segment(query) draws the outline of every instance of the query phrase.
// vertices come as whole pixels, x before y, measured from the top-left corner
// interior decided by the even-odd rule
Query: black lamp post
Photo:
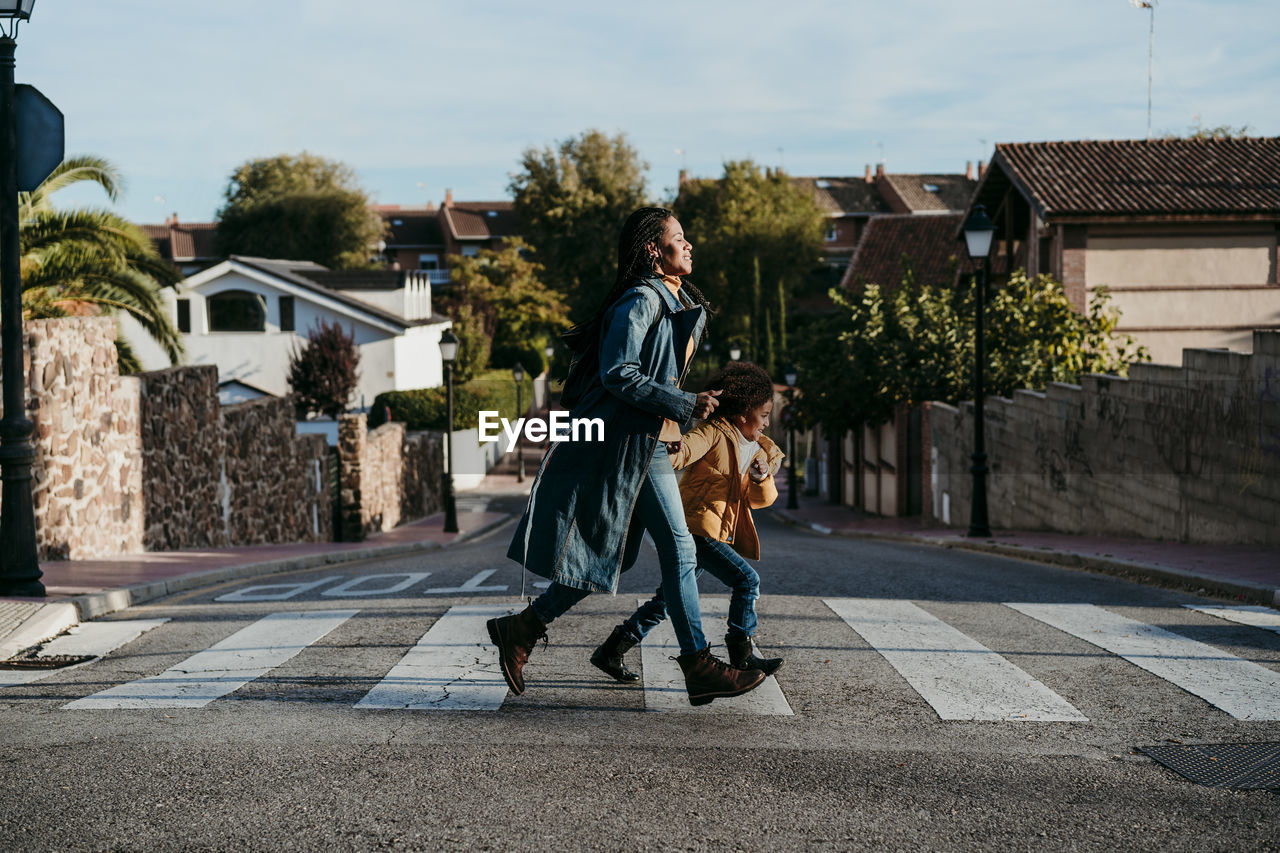
[[[983,205],[976,205],[963,227],[968,255],[975,264],[973,279],[975,311],[975,347],[974,380],[975,432],[971,469],[973,484],[969,537],[991,538],[988,516],[986,481],[988,471],[984,432],[984,383],[985,361],[984,338],[984,307],[986,292],[986,274],[994,227]]]
[[[795,416],[794,411],[788,411],[787,416],[789,439],[788,499],[786,508],[790,510],[798,509],[796,474],[796,457]],[[792,392],[792,400],[794,406],[795,387],[797,380],[797,370],[794,364],[788,364],[784,370],[784,381],[790,388]]]
[[[15,38],[19,22],[29,19],[35,0],[0,0],[0,21],[9,20],[9,32],[0,34],[0,327],[0,349],[3,361],[3,417],[0,421],[0,469],[3,480],[0,516],[0,596],[45,596],[37,555],[35,519],[31,487],[31,467],[36,455],[31,439],[35,427],[25,414],[21,292],[15,78]]]
[[[522,406],[522,384],[525,377],[525,370],[518,361],[512,370],[512,375],[516,385],[517,403],[517,417],[523,417],[524,413]],[[525,478],[525,467],[523,455],[523,444],[517,439],[517,483],[523,483]]]
[[[742,348],[740,344],[735,342],[730,345],[729,354],[731,361],[739,361],[742,355]]]
[[[444,532],[457,533],[458,527],[453,485],[453,470],[452,437],[454,420],[453,415],[452,366],[457,356],[460,341],[451,329],[444,329],[440,339],[440,350],[445,375],[447,411],[447,446],[446,469],[442,475],[442,489],[445,512]]]

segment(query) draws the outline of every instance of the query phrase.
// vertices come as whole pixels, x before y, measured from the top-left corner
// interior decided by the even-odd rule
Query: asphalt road
[[[649,547],[616,596],[595,595],[555,624],[525,670],[530,689],[481,711],[356,707],[388,681],[428,629],[441,630],[468,605],[521,605],[521,575],[505,555],[510,525],[467,545],[416,556],[279,575],[182,594],[115,614],[106,621],[166,620],[97,661],[0,692],[0,850],[724,849],[993,850],[1270,850],[1280,848],[1280,795],[1193,785],[1134,750],[1142,744],[1280,742],[1280,721],[1240,718],[1159,675],[1007,603],[1093,605],[1114,618],[1156,627],[1213,648],[1200,662],[1211,671],[1250,661],[1280,688],[1280,634],[1187,609],[1223,603],[1107,577],[962,551],[822,537],[782,525],[761,514],[760,651],[787,658],[774,687],[782,702],[767,714],[740,713],[718,701],[701,714],[646,710],[661,688],[612,684],[586,662],[591,651],[659,580]],[[161,695],[173,679],[194,678],[212,646],[288,614],[306,620],[316,613],[336,624],[255,678],[213,666],[229,693],[197,707],[66,707],[106,691]],[[966,690],[985,698],[1005,662],[1019,668],[1017,691],[1035,684],[1079,715],[1076,721],[943,719]],[[878,635],[874,617],[846,621],[837,613],[847,599],[853,608],[890,606],[911,617],[902,636]],[[464,628],[435,649],[470,659],[482,677],[492,678],[492,649]],[[904,649],[921,630],[963,634],[933,649]],[[948,677],[977,657],[998,667],[948,685]],[[709,602],[726,594],[712,579],[702,580]],[[722,624],[705,625],[712,644],[721,643]],[[1255,698],[1253,716],[1280,716]],[[411,581],[403,591],[352,595]],[[438,592],[470,583],[478,592]]]

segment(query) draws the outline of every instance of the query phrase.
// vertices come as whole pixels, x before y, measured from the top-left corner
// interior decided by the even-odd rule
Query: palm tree
[[[58,190],[82,181],[98,183],[112,202],[118,200],[122,188],[119,170],[105,159],[83,156],[65,160],[32,192],[19,194],[23,318],[51,318],[78,314],[127,312],[164,350],[173,364],[182,356],[182,343],[160,295],[163,287],[181,281],[182,274],[160,257],[149,238],[139,227],[108,210],[91,208],[60,210],[53,207],[49,197]],[[141,368],[126,339],[117,336],[121,372],[135,372]]]

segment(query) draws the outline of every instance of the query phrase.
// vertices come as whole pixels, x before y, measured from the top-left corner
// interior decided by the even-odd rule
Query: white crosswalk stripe
[[[123,708],[198,708],[247,684],[287,661],[353,616],[356,610],[274,612],[159,675],[126,683],[62,706],[68,710]]]
[[[1092,604],[1040,604],[1008,603],[1011,608],[1119,656],[1133,664],[1178,686],[1238,719],[1249,720],[1280,720],[1280,674],[1197,641],[1124,617]]]
[[[1280,633],[1280,611],[1261,606],[1240,605],[1236,606],[1204,606],[1185,604],[1184,607],[1213,616],[1253,627],[1260,628]]]
[[[943,720],[1042,721],[1087,721],[1076,708],[1008,660],[909,601],[859,598],[825,599],[824,603],[882,655]]]
[[[817,628],[825,619],[857,634],[944,720],[1083,722],[1088,719],[1076,707],[1005,657],[926,610],[928,603],[893,599],[835,598],[813,602],[807,616]],[[1086,641],[1201,698],[1224,713],[1241,720],[1280,720],[1280,672],[1164,629],[1133,620],[1092,604],[1005,604],[1038,623],[1044,652],[1059,631]],[[290,660],[356,615],[357,610],[296,610],[269,614],[157,675],[121,684],[63,705],[65,709],[200,708],[230,694]],[[359,709],[499,711],[509,696],[483,623],[512,609],[510,604],[454,605],[427,626],[417,642],[388,670],[373,675],[380,681],[355,704]],[[630,662],[641,666],[644,708],[658,712],[724,715],[795,715],[786,694],[789,670],[746,695],[695,708],[689,705],[677,662],[678,648],[669,620],[652,631]],[[90,654],[101,659],[167,619],[88,623],[45,647],[44,654]],[[1194,605],[1194,610],[1260,630],[1276,630],[1277,613],[1261,608]],[[703,597],[702,618],[709,634],[727,615],[727,597]],[[27,684],[64,670],[0,671],[0,686]],[[554,695],[555,684],[540,684],[535,676],[527,696]],[[409,574],[379,576],[375,585],[404,583]],[[579,660],[588,683],[598,676]],[[483,573],[470,581],[474,588],[487,580]]]
[[[506,614],[511,608],[501,605],[452,606],[422,637],[416,646],[356,705],[360,708],[375,709],[431,710],[496,710],[502,705],[507,689],[494,649],[488,638],[484,623],[489,619]]]
[[[645,708],[652,711],[703,714],[794,715],[775,677],[771,676],[762,684],[749,693],[740,696],[714,700],[711,704],[694,707],[689,702],[680,665],[670,658],[680,655],[679,645],[668,618],[651,630],[641,645]],[[704,630],[709,632],[712,625],[722,624],[728,613],[729,599],[702,597],[700,608]],[[637,604],[644,604],[648,599],[638,599]]]

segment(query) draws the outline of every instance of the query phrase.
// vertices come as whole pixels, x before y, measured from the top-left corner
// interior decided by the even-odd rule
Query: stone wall
[[[150,550],[172,550],[332,539],[332,496],[327,469],[329,450],[322,436],[297,436],[290,402],[273,397],[224,408],[217,399],[217,368],[193,365],[120,378],[114,342],[117,328],[112,318],[78,317],[24,323],[28,412],[35,425],[36,459],[33,465],[33,494],[40,559],[92,559]]]
[[[1054,384],[1044,392],[1018,391],[1012,400],[990,398],[986,408],[986,442],[989,459],[988,502],[992,527],[1140,537],[1205,543],[1280,544],[1280,332],[1254,332],[1252,355],[1216,350],[1183,350],[1183,366],[1136,365],[1127,379],[1097,375],[1085,377],[1082,386]],[[968,469],[973,445],[973,414],[970,402],[958,409],[935,402],[930,417],[938,477],[932,509],[941,520],[946,500],[951,525],[968,524],[972,479]]]
[[[144,522],[141,446],[139,436],[139,386],[136,379],[118,376],[114,321],[104,318],[82,318],[75,320],[39,320],[26,322],[27,410],[35,426],[36,459],[32,471],[33,502],[37,519],[37,544],[41,559],[86,559],[142,550]]]
[[[226,447],[217,392],[217,368],[211,364],[171,368],[137,375],[141,386],[141,428],[146,529],[144,544],[147,551],[226,547],[232,544],[225,521],[229,493],[222,474]]]
[[[266,397],[222,408],[222,418],[225,452],[224,488],[226,495],[223,512],[229,540],[238,546],[298,541],[327,541],[332,539],[331,495],[326,471],[328,446],[321,435],[297,436],[292,405],[287,399]]]
[[[339,427],[341,540],[358,542],[371,533],[389,530],[401,523],[423,517],[439,510],[441,506],[442,435],[431,432],[407,433],[403,423],[388,423],[368,432],[365,414],[341,416]]]

